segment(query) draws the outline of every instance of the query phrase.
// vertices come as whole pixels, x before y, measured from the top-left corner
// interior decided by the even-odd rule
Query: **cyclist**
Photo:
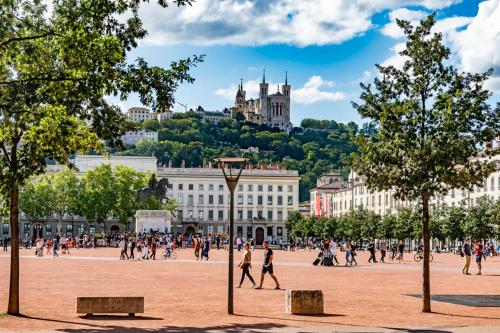
[[[417,247],[417,253],[423,253],[423,244],[424,243],[420,242]]]

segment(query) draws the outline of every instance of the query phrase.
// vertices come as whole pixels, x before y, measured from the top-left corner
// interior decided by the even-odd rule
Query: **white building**
[[[157,118],[157,113],[152,112],[148,109],[143,107],[133,107],[128,110],[126,114],[129,119],[135,122],[144,122],[144,121]]]
[[[172,119],[173,113],[174,112],[168,109],[163,112],[158,113],[157,116],[157,120],[160,122]]]
[[[148,131],[144,129],[139,129],[141,130],[133,131],[127,131],[121,138],[124,144],[130,145],[134,145],[138,142],[143,139],[150,139],[156,141],[158,140],[158,133],[154,131]]]
[[[318,216],[337,217],[350,211],[354,201],[354,207],[362,206],[378,214],[383,215],[394,212],[400,207],[416,207],[416,202],[395,200],[393,190],[383,191],[377,191],[369,192],[362,178],[354,174],[350,179],[341,181],[338,185],[329,187],[328,184],[321,186],[318,180],[318,186],[310,191],[310,213]],[[500,155],[489,158],[497,163],[497,170],[488,177],[482,186],[476,186],[471,192],[460,189],[451,189],[446,196],[439,196],[431,198],[431,205],[445,204],[451,207],[457,206],[463,203],[467,205],[473,205],[478,198],[487,194],[493,200],[500,200]],[[328,178],[328,174],[322,178]]]
[[[241,235],[247,239],[255,239],[257,245],[262,244],[263,240],[277,240],[286,238],[284,223],[290,212],[299,210],[299,176],[297,170],[267,169],[261,165],[261,169],[244,169],[234,196],[235,202],[235,233]],[[170,184],[169,196],[175,198],[179,208],[173,219],[173,232],[204,233],[228,233],[229,215],[229,192],[220,169],[209,167],[202,168],[158,168],[158,174],[160,178],[167,177]]]

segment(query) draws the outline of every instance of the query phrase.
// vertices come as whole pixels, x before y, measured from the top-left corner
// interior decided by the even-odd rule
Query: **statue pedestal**
[[[172,216],[170,212],[163,210],[137,210],[135,216],[136,221],[135,228],[135,233],[144,232],[152,232],[171,233],[171,222]]]

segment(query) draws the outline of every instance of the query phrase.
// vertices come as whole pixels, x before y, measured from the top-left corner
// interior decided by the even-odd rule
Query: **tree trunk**
[[[7,313],[11,315],[20,315],[19,308],[19,225],[18,221],[19,217],[19,211],[18,200],[19,190],[17,181],[15,181],[11,184],[10,193],[10,216],[11,238],[11,258],[10,279],[10,283],[8,307]]]
[[[430,289],[430,264],[429,260],[430,248],[429,216],[429,197],[425,192],[422,196],[422,206],[423,210],[422,223],[423,247],[423,284],[422,297],[423,303],[422,312],[429,313],[431,312]]]

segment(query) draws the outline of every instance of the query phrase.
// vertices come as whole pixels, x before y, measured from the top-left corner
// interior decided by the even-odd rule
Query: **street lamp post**
[[[221,168],[230,193],[229,229],[229,239],[228,275],[228,314],[233,314],[233,272],[234,250],[233,246],[234,236],[234,191],[237,185],[242,172],[247,160],[244,158],[218,158],[216,160]]]

